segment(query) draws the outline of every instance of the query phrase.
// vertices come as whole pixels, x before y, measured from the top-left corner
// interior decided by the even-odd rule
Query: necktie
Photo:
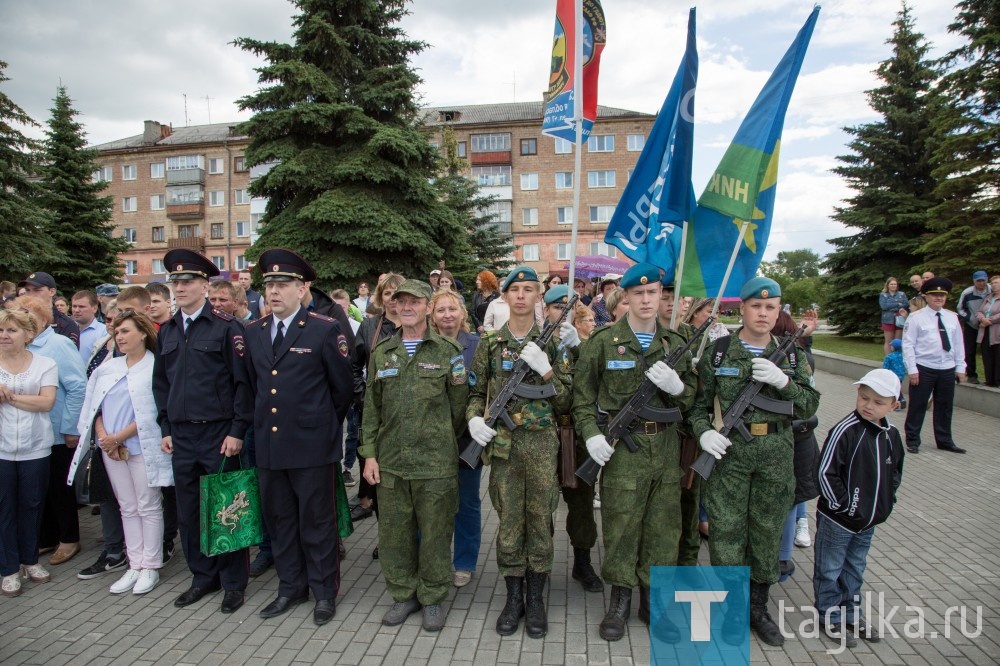
[[[943,349],[947,352],[950,352],[952,348],[941,314],[937,312],[938,328]]]
[[[283,341],[284,337],[283,331],[284,329],[284,322],[279,322],[277,326],[277,332],[275,337],[272,343],[272,349],[275,356],[277,356],[278,351]]]
[[[186,334],[189,328],[193,322],[193,320],[191,317],[187,317],[185,320],[184,330],[185,334]]]

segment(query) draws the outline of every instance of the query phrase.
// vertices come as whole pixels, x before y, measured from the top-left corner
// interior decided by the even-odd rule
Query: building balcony
[[[168,203],[166,207],[167,217],[174,220],[191,219],[199,219],[204,217],[204,202],[196,203],[182,203],[172,204]]]
[[[509,150],[507,151],[475,152],[471,153],[469,161],[472,166],[489,165],[508,165],[512,164],[512,154]]]
[[[513,197],[513,190],[512,186],[494,185],[496,186],[481,185],[478,193],[485,197],[491,197],[497,200],[504,201],[511,201]]]
[[[188,237],[169,239],[167,243],[169,249],[180,248],[192,249],[200,252],[204,252],[205,246],[205,241],[203,237],[197,236],[192,237]]]
[[[182,169],[167,170],[166,175],[167,185],[181,185],[204,184],[205,180],[205,170],[200,168],[186,168]]]

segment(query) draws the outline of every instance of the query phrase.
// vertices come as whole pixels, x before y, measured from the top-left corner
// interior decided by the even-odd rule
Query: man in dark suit
[[[246,326],[250,376],[255,396],[255,446],[265,521],[271,534],[274,562],[279,580],[278,597],[260,612],[262,618],[276,617],[308,599],[309,589],[315,597],[314,622],[320,626],[333,619],[339,584],[338,538],[334,487],[335,463],[342,458],[341,426],[354,393],[347,337],[334,319],[308,310],[300,304],[307,291],[306,282],[316,279],[314,270],[296,253],[282,249],[270,249],[261,254],[258,266],[263,274],[266,301],[273,314]]]

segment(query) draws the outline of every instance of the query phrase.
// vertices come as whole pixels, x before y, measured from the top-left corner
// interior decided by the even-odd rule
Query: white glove
[[[591,458],[602,467],[608,462],[614,453],[614,449],[608,442],[604,435],[596,435],[586,439],[586,447]]]
[[[780,390],[787,386],[789,379],[772,361],[760,357],[752,359],[753,369],[753,378],[759,382],[771,385]]]
[[[561,325],[559,331],[559,338],[568,348],[574,348],[578,346],[581,341],[578,333],[575,327],[569,321],[564,321]]]
[[[701,435],[699,440],[701,448],[713,456],[718,460],[725,454],[726,450],[731,444],[730,440],[715,430],[708,430]]]
[[[533,341],[527,343],[521,351],[520,356],[534,372],[543,377],[553,370],[546,353],[541,349]]]
[[[468,425],[469,432],[472,438],[479,444],[484,447],[496,436],[497,431],[486,425],[484,417],[476,416],[469,420]]]
[[[661,390],[672,396],[680,395],[684,389],[684,385],[676,371],[662,360],[657,362],[646,371],[646,376]]]

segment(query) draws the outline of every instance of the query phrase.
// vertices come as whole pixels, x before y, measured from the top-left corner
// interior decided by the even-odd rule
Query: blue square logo
[[[651,567],[650,612],[650,654],[652,664],[719,664],[723,665],[750,664],[749,591],[749,567],[693,567]]]

